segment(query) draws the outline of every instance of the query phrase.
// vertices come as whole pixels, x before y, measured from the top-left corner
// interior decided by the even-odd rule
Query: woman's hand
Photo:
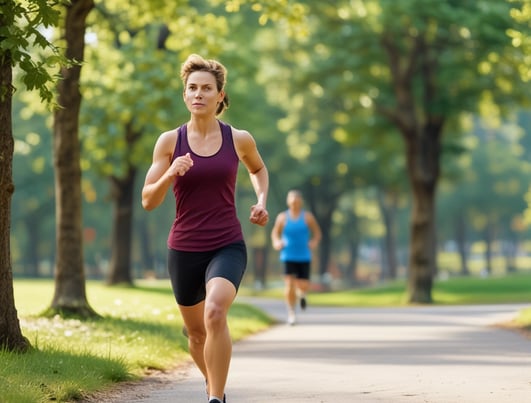
[[[256,224],[261,226],[265,226],[269,220],[269,216],[267,211],[261,204],[257,204],[252,206],[251,207],[251,212],[250,217],[249,219],[251,223]]]
[[[284,247],[284,242],[280,239],[274,239],[272,243],[274,249],[278,251],[282,250]]]
[[[169,174],[175,177],[178,176],[183,176],[193,165],[193,161],[191,158],[189,153],[187,153],[183,156],[178,156],[172,163],[169,169]]]

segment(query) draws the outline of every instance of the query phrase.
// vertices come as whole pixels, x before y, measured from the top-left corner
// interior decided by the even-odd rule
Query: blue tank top
[[[284,246],[280,253],[280,260],[284,262],[286,261],[297,262],[310,262],[311,258],[311,252],[309,247],[310,231],[306,223],[304,210],[301,211],[298,218],[294,219],[290,217],[289,210],[286,210],[286,220],[282,234],[282,239]]]
[[[239,160],[234,146],[231,127],[223,122],[219,121],[222,137],[221,148],[213,155],[204,157],[193,153],[188,143],[186,123],[180,127],[172,161],[178,156],[190,153],[194,163],[193,167],[183,176],[179,176],[175,179],[173,190],[176,202],[176,211],[175,218],[168,237],[168,247],[175,250],[195,252],[210,251],[244,239],[240,223],[237,216],[235,205],[235,189]]]

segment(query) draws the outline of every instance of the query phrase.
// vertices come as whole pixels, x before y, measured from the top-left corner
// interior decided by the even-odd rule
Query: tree
[[[529,45],[529,11],[522,2],[498,1],[433,1],[428,8],[423,0],[370,0],[362,2],[311,3],[311,42],[315,50],[310,65],[314,65],[318,58],[321,62],[321,74],[328,83],[344,89],[335,95],[344,101],[343,110],[348,111],[353,121],[356,117],[364,121],[366,127],[370,127],[383,118],[396,129],[392,132],[381,132],[378,137],[399,133],[405,145],[406,170],[412,197],[412,210],[410,220],[410,240],[408,266],[408,301],[415,303],[428,303],[432,301],[431,293],[436,265],[435,252],[436,238],[435,215],[435,198],[441,168],[440,161],[446,126],[464,113],[485,110],[487,105],[496,113],[503,113],[504,107],[522,102],[529,90],[529,69],[523,61]],[[360,136],[355,132],[350,132],[349,136]]]
[[[64,61],[55,49],[39,30],[40,26],[49,27],[57,24],[59,15],[47,1],[24,2],[4,1],[0,7],[0,347],[13,351],[25,351],[31,348],[29,341],[22,335],[15,306],[12,277],[10,233],[11,221],[11,199],[14,189],[12,170],[14,143],[12,129],[12,95],[15,88],[13,84],[13,66],[19,66],[22,72],[22,81],[28,90],[38,89],[43,101],[50,102],[52,98],[51,84],[53,79],[46,70],[46,64],[60,61]],[[35,48],[50,50],[52,54],[40,59],[29,53]]]
[[[436,254],[435,200],[437,186],[440,175],[440,161],[445,126],[464,112],[478,110],[483,96],[502,108],[504,104],[517,103],[523,93],[516,87],[505,85],[507,79],[526,80],[516,72],[525,55],[512,44],[512,38],[506,33],[512,30],[524,35],[523,27],[511,18],[511,6],[509,2],[466,1],[462,2],[435,2],[429,7],[422,7],[419,1],[413,0],[407,2],[393,3],[389,1],[381,2],[382,10],[372,26],[387,60],[388,87],[390,98],[377,95],[372,97],[376,112],[385,117],[397,127],[405,143],[407,171],[412,194],[411,235],[409,262],[408,301],[421,303],[432,302],[431,290],[436,267]]]
[[[56,208],[56,244],[55,291],[48,314],[56,313],[86,317],[96,315],[87,300],[85,284],[82,231],[80,145],[78,134],[79,120],[79,112],[81,103],[80,82],[81,64],[84,58],[86,18],[94,6],[93,0],[72,0],[65,7],[64,33],[66,58],[73,61],[72,65],[63,67],[60,72],[60,80],[58,84],[58,107],[54,113],[54,156]]]

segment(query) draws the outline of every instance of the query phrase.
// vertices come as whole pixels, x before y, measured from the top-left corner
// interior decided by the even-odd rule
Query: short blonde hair
[[[220,62],[212,59],[206,59],[196,54],[191,54],[182,65],[180,75],[185,88],[190,74],[197,71],[204,71],[212,74],[215,79],[218,92],[224,90],[226,82],[227,70]],[[220,115],[223,111],[229,107],[229,101],[228,96],[225,91],[225,95],[222,102],[220,102],[216,111],[216,115]]]

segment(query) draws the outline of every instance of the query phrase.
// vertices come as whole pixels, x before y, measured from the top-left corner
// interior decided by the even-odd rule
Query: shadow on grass
[[[123,359],[98,357],[88,352],[69,352],[55,348],[35,349],[25,354],[16,354],[4,351],[0,352],[0,360],[2,364],[0,371],[0,389],[2,393],[2,402],[31,402],[54,401],[64,402],[80,399],[86,391],[99,389],[104,385],[136,378],[129,371],[128,365]]]
[[[82,321],[74,319],[33,317],[24,319],[24,325],[34,348],[26,354],[18,354],[0,350],[0,387],[2,403],[15,403],[55,401],[62,402],[78,400],[95,391],[100,390],[114,383],[138,379],[147,370],[162,370],[180,354],[184,355],[187,350],[187,341],[181,333],[178,324],[151,322],[143,319],[107,317]]]

